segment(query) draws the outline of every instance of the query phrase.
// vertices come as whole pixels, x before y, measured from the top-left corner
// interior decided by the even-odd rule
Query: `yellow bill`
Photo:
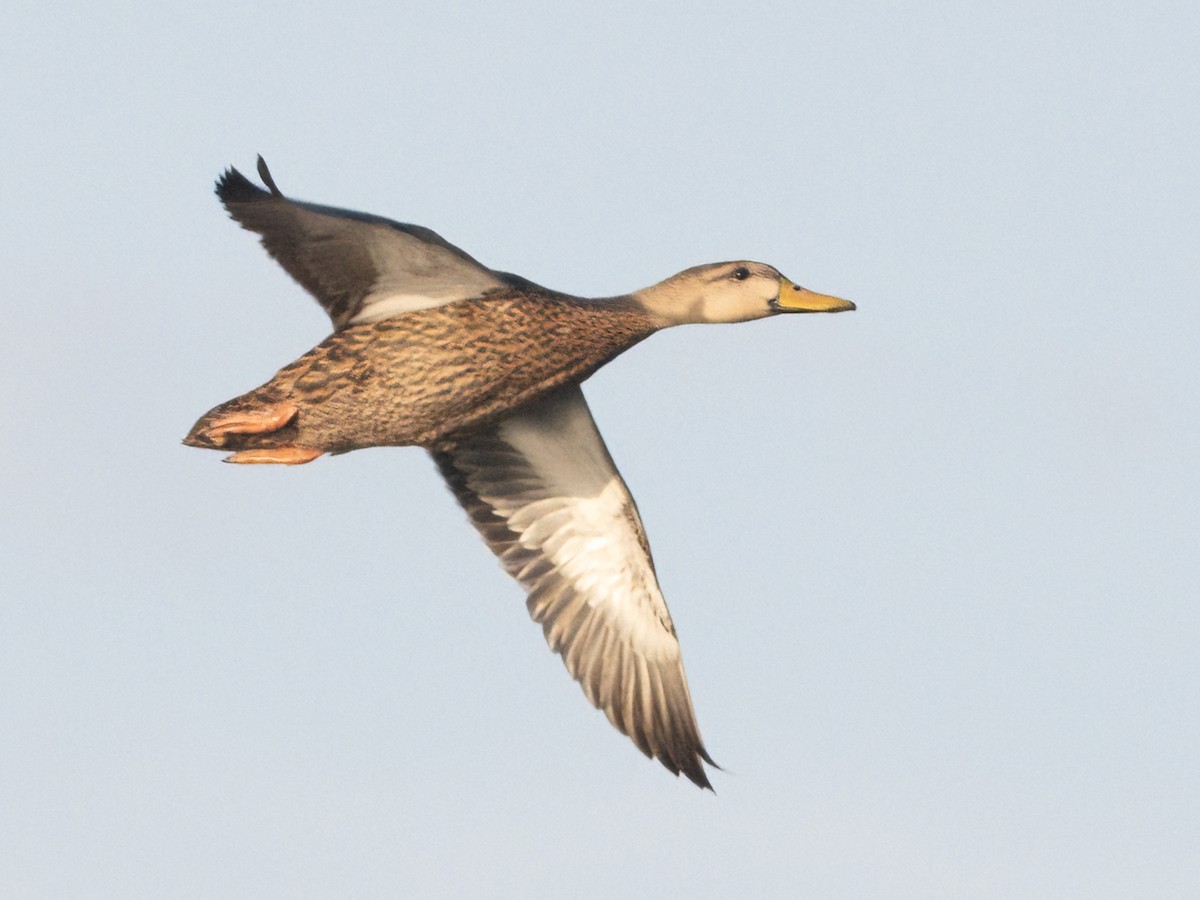
[[[817,293],[798,286],[781,275],[779,296],[770,304],[776,309],[783,312],[807,313],[814,312],[838,312],[855,310],[856,306],[853,302],[833,296]]]

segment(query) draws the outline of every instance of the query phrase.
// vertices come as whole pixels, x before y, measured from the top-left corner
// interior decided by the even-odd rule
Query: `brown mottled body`
[[[608,301],[583,300],[549,292],[506,289],[376,322],[345,327],[278,372],[269,382],[204,414],[184,440],[188,445],[237,451],[297,447],[335,454],[369,446],[435,445],[449,435],[482,426],[565,383],[582,381],[610,359],[652,334],[657,327],[636,301],[624,298]],[[277,427],[253,433],[219,427],[237,417],[268,422]],[[276,410],[290,406],[297,410],[280,426]]]
[[[184,440],[191,446],[228,449],[227,462],[290,465],[363,447],[417,445],[429,448],[445,479],[490,548],[528,593],[528,610],[585,694],[640,750],[703,788],[711,788],[704,766],[714,764],[700,737],[674,626],[663,597],[635,502],[612,461],[578,385],[599,367],[659,329],[683,324],[743,322],[784,313],[854,310],[854,303],[803,289],[766,264],[745,260],[697,266],[627,296],[589,301],[552,292],[515,275],[490,269],[427,228],[363,213],[291,200],[280,191],[260,156],[258,166],[265,190],[231,167],[219,178],[215,190],[232,219],[261,237],[263,247],[327,311],[335,332],[263,385],[206,413]]]

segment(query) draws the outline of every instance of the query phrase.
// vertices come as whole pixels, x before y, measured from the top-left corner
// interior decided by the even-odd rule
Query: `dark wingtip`
[[[715,790],[712,785],[702,765],[697,761],[694,768],[690,766],[681,769],[681,773],[693,783],[702,789],[705,789],[715,794]]]
[[[715,794],[715,790],[709,780],[702,760],[710,766],[719,771],[725,771],[713,761],[701,744],[691,752],[691,748],[679,758],[672,758],[666,755],[658,756],[658,761],[674,774],[682,775],[699,787],[710,791]]]
[[[269,196],[266,191],[254,184],[235,168],[230,166],[220,177],[216,183],[215,192],[222,202],[227,206],[231,203],[248,202],[262,199]]]
[[[264,183],[270,190],[272,194],[278,197],[283,197],[282,193],[278,188],[269,170],[265,160],[260,153],[257,157],[257,170]]]
[[[269,192],[256,185],[234,167],[229,167],[217,180],[215,190],[216,194],[227,208],[232,204],[283,198],[261,154],[257,158],[257,169],[260,176],[269,189]]]

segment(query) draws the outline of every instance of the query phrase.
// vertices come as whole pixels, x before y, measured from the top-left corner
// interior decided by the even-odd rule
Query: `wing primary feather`
[[[631,671],[627,680],[627,700],[631,730],[631,737],[647,756],[653,756],[656,748],[650,739],[650,730],[646,728],[647,714],[646,692],[648,685],[648,676],[644,659],[630,653],[626,664]]]
[[[271,194],[280,198],[284,196],[277,186],[270,172],[266,162],[263,156],[260,153],[257,157],[257,170],[260,177],[270,190]]]
[[[255,185],[234,167],[228,167],[218,180],[215,187],[215,192],[232,216],[232,210],[228,210],[230,203],[252,202],[260,199],[270,197],[268,193]]]

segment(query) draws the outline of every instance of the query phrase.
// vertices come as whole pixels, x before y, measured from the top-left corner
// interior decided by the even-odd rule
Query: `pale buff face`
[[[728,323],[746,321],[786,312],[832,312],[853,309],[853,303],[799,288],[770,265],[751,261],[733,261],[690,268],[632,296],[661,321],[664,326],[695,323]]]

